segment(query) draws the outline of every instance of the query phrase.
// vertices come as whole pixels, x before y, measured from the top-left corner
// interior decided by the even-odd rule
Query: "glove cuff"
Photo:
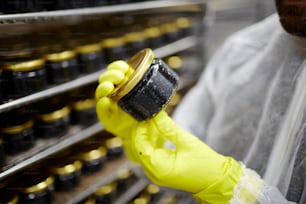
[[[203,203],[203,202],[212,204],[219,203],[217,204],[229,203],[229,202],[233,196],[234,188],[239,182],[241,178],[243,175],[242,165],[231,157],[227,157],[227,160],[229,167],[225,174],[216,182],[203,190],[193,195],[199,202],[199,203]]]

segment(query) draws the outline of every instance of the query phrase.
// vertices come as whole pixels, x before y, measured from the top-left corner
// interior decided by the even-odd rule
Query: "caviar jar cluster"
[[[3,103],[45,90],[49,88],[102,70],[109,63],[117,59],[127,59],[138,51],[147,47],[156,48],[160,47],[166,44],[187,36],[192,33],[192,27],[191,20],[186,17],[175,17],[167,18],[163,21],[156,21],[149,16],[142,21],[132,18],[130,22],[125,22],[119,16],[112,16],[109,21],[102,18],[98,18],[94,20],[84,20],[72,25],[52,25],[52,23],[47,27],[44,25],[39,25],[29,28],[22,26],[13,29],[9,28],[14,34],[0,33],[0,102]],[[109,30],[110,35],[105,35],[105,27]]]
[[[108,163],[115,162],[123,156],[122,142],[118,139],[107,133],[100,132],[94,135],[80,144],[66,148],[55,154],[27,168],[21,172],[0,182],[0,203],[13,203],[42,204],[49,204],[54,203],[55,199],[60,199],[62,193],[73,191],[83,186],[86,181],[94,178],[94,176],[105,173],[104,171]],[[122,168],[121,172],[118,171],[116,179],[119,188],[126,188],[135,180],[135,176],[131,170],[127,168],[124,172]]]

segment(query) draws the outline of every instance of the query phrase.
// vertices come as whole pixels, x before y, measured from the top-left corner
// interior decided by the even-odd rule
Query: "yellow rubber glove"
[[[201,202],[205,203],[220,204],[229,202],[233,195],[234,186],[238,183],[243,174],[241,164],[230,157],[226,157],[217,153],[197,138],[182,129],[173,122],[166,112],[162,111],[151,121],[147,121],[139,124],[131,137],[131,144],[135,146],[133,152],[137,152],[138,161],[142,166],[148,177],[156,184],[169,187],[184,190],[193,193],[194,197]],[[152,138],[160,137],[165,138],[172,142],[176,148],[174,149],[158,147],[152,142]]]
[[[118,137],[122,139],[125,152],[130,160],[136,161],[133,152],[130,147],[133,147],[130,143],[130,137],[137,126],[138,126],[139,122],[132,117],[118,106],[118,104],[108,97],[112,93],[113,93],[120,84],[125,83],[133,72],[133,68],[128,65],[125,61],[118,60],[113,62],[107,66],[106,72],[103,73],[99,78],[99,84],[96,90],[96,99],[97,101],[96,110],[99,120],[107,131]],[[164,146],[165,140],[160,138],[156,138],[154,138],[159,140],[151,141],[160,146]]]

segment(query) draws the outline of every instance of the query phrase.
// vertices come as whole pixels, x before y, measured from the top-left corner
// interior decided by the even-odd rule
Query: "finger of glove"
[[[159,131],[166,139],[173,143],[176,147],[181,149],[186,148],[190,148],[190,146],[193,146],[199,142],[200,142],[197,138],[186,131],[184,130],[173,121],[168,115],[165,111],[162,111],[156,115],[153,119],[153,123]]]
[[[107,81],[111,82],[116,85],[121,83],[125,76],[125,75],[122,71],[116,70],[109,70],[100,75],[99,79],[99,83],[102,83]]]
[[[112,113],[116,111],[115,109],[117,108],[116,104],[114,104],[114,103],[110,98],[106,97],[103,97],[99,99],[96,106],[97,108],[97,113],[99,117],[99,119],[103,121],[104,117],[105,118],[107,119]]]
[[[130,66],[128,63],[122,60],[117,60],[111,63],[107,66],[107,70],[117,70],[121,72],[125,73],[129,70]]]
[[[97,88],[96,87],[95,96],[96,100],[100,99],[100,98],[108,96],[112,93],[115,88],[112,82],[104,82],[100,84],[99,84]]]

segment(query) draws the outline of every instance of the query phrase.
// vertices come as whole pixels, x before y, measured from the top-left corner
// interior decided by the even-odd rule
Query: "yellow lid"
[[[121,180],[125,179],[129,177],[133,174],[133,171],[130,169],[122,169],[118,171],[117,176],[118,174],[118,179],[122,179]]]
[[[66,106],[67,107],[64,107],[60,109],[49,113],[45,113],[38,116],[39,119],[46,122],[49,122],[58,120],[67,116],[70,114],[70,108]]]
[[[146,188],[146,191],[151,194],[155,194],[160,192],[160,190],[159,186],[153,184],[149,184]]]
[[[116,185],[113,181],[113,183],[107,184],[99,188],[95,193],[95,195],[101,196],[102,195],[107,195],[113,192],[116,188]]]
[[[45,57],[46,60],[54,62],[59,62],[71,59],[75,57],[76,55],[76,53],[75,52],[71,50],[66,50],[68,51],[64,51],[57,53],[47,54]]]
[[[44,65],[45,61],[46,60],[40,59],[37,59],[33,60],[19,62],[15,62],[4,64],[2,66],[3,69],[6,70],[18,72],[23,72],[35,70],[42,67]]]
[[[8,204],[17,204],[19,199],[18,196],[19,195],[14,195],[16,196],[13,196],[12,200],[7,203]]]
[[[146,38],[145,34],[142,32],[130,32],[132,33],[128,33],[124,35],[124,38],[125,42],[130,43],[135,42],[144,41]]]
[[[160,28],[155,26],[156,27],[149,27],[144,30],[144,32],[148,39],[149,38],[153,38],[161,36],[161,33]]]
[[[113,100],[118,101],[132,90],[142,78],[143,76],[150,67],[153,61],[154,57],[153,51],[151,49],[147,48],[140,51],[130,58],[127,63],[135,70],[126,83],[118,85],[113,94],[110,96]]]
[[[160,26],[161,33],[166,34],[164,33],[177,32],[178,30],[178,28],[176,24],[174,23],[165,23]]]
[[[183,61],[181,57],[177,56],[171,56],[167,58],[166,61],[166,62],[169,66],[170,67],[174,69],[177,69],[182,68],[183,64]]]
[[[65,166],[54,167],[52,170],[54,173],[62,175],[64,174],[68,174],[73,173],[80,170],[82,167],[83,166],[81,161],[77,160],[73,162],[74,163],[63,165]]]
[[[108,38],[101,41],[101,45],[104,49],[104,47],[107,48],[117,47],[122,46],[124,45],[124,41],[123,38],[117,37],[113,37],[115,38]]]
[[[101,49],[101,44],[99,43],[95,43],[97,44],[91,44],[80,46],[75,49],[76,51],[77,52],[83,54],[84,54],[100,51]]]
[[[72,104],[72,109],[77,110],[85,110],[93,108],[95,108],[96,104],[96,100],[94,99],[86,99],[84,100],[80,100],[73,103]]]
[[[106,140],[106,146],[108,149],[111,148],[121,147],[122,145],[122,140],[120,138],[116,137],[109,139]]]
[[[82,154],[82,159],[86,161],[89,161],[102,158],[106,155],[106,149],[103,147],[99,147],[99,148],[91,150]]]
[[[176,24],[178,28],[187,28],[191,27],[192,23],[191,25],[191,20],[189,18],[185,17],[181,17],[177,19],[176,20]]]
[[[25,193],[35,193],[40,192],[44,190],[50,186],[54,183],[54,178],[50,176],[51,177],[46,178],[44,181],[40,182],[39,183],[32,186],[28,187],[25,189],[24,190]]]
[[[30,120],[20,125],[18,125],[10,127],[3,128],[2,127],[1,132],[8,134],[16,134],[21,132],[32,127],[33,127],[34,123],[34,121],[32,120]]]

